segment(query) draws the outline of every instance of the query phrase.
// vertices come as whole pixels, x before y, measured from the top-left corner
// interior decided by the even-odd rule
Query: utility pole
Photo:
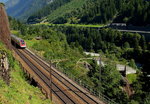
[[[49,71],[49,76],[50,88],[50,99],[52,102],[52,67],[51,69],[52,62],[50,60],[50,63],[49,68],[50,66]]]
[[[101,80],[101,70],[102,64],[101,63],[102,59],[101,61],[101,56],[99,56],[99,87],[101,91],[101,85],[102,87]]]

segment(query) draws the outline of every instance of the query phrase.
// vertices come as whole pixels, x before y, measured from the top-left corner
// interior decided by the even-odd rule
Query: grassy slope
[[[11,73],[11,79],[10,86],[6,85],[3,81],[3,80],[0,79],[0,104],[50,104],[50,102],[47,98],[46,100],[45,97],[37,87],[32,86],[28,84],[25,78],[25,74],[24,76],[22,69],[19,66],[18,62],[16,61],[13,62],[14,67],[12,68],[11,69],[10,75]],[[0,42],[0,49],[4,49],[4,48]]]
[[[129,74],[128,73],[127,78],[129,81],[129,83],[133,83],[135,80],[136,82],[137,74]]]
[[[54,26],[58,25],[56,26],[68,26],[81,27],[93,27],[98,28],[106,26],[105,24],[99,24],[95,25],[91,24],[85,25],[87,24],[56,24],[42,23],[38,23],[34,25],[43,25]]]
[[[87,0],[74,0],[64,5],[57,9],[51,14],[48,16],[48,21],[52,22],[53,21],[58,18],[63,16],[68,13],[69,13],[74,10],[76,10],[76,9],[81,7],[82,5],[86,3]]]

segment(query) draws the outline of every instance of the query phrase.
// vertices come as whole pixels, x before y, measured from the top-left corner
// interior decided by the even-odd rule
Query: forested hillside
[[[149,20],[150,14],[150,1],[148,0],[128,0],[128,2],[124,2],[126,3],[122,6],[122,10],[121,8],[119,15],[118,13],[118,16],[115,21],[116,22],[124,22],[128,24],[131,24],[140,26],[144,26],[150,24],[150,18]]]
[[[75,11],[79,8],[83,6],[86,2],[88,0],[55,0],[53,3],[47,6],[43,9],[42,9],[38,12],[37,12],[30,17],[29,16],[28,23],[33,22],[39,22],[45,20],[49,22],[62,23],[68,22],[63,18],[65,15],[69,15],[73,12],[72,16],[73,15],[74,15],[75,12],[74,11]],[[51,8],[54,7],[56,8]],[[61,2],[61,6],[60,4]]]
[[[49,5],[42,9],[38,12],[34,13],[28,20],[28,22],[39,22],[44,20],[49,22],[52,23],[72,23],[97,24],[107,23],[111,22],[115,19],[114,23],[115,22],[124,22],[129,24],[138,25],[146,25],[150,24],[150,20],[148,18],[150,15],[149,8],[150,10],[150,5],[149,1],[145,0],[78,0],[72,0],[69,2],[68,0],[68,3],[63,5],[60,6],[62,7],[57,6],[54,4],[52,4],[59,8],[55,8],[51,7],[53,5]],[[49,12],[47,11],[50,10]]]
[[[8,0],[10,1],[6,2],[6,7],[8,15],[12,16],[13,17],[17,18],[21,20],[26,21],[27,18],[33,13],[46,5],[52,2],[54,0]]]
[[[30,16],[27,21],[31,23],[34,22],[39,22],[42,20],[39,20],[43,17],[47,16],[52,13],[52,12],[66,3],[70,2],[72,0],[54,0],[54,1],[43,8],[38,11],[37,11]]]
[[[103,29],[99,30],[90,28],[72,27],[59,26],[55,25],[57,26],[51,28],[56,31],[60,31],[65,34],[69,45],[80,48],[82,47],[83,49],[84,50],[92,52],[97,52],[101,54],[102,60],[105,56],[106,57],[113,61],[112,62],[106,61],[109,63],[104,67],[102,67],[102,89],[100,89],[103,93],[104,94],[113,99],[120,104],[146,104],[150,103],[150,81],[148,75],[150,75],[149,65],[150,61],[150,45],[149,43],[145,41],[145,37],[138,34],[129,33],[125,33],[110,29]],[[126,65],[128,65],[136,69],[137,68],[137,72],[136,77],[131,84],[132,87],[134,91],[134,94],[128,98],[126,94],[120,91],[118,88],[123,86],[120,77],[119,73],[116,70],[115,64],[119,62],[123,62]],[[96,64],[92,63],[92,69],[88,72],[88,76],[94,84],[96,89],[97,87],[98,89],[99,82],[98,77],[99,79],[99,68]],[[137,67],[137,63],[141,65]],[[131,75],[132,77],[135,75]]]
[[[116,13],[119,8],[119,7],[116,6],[121,4],[120,0],[111,0],[111,2],[108,0],[76,0],[72,0],[72,1],[55,10],[54,12],[49,14],[47,17],[47,21],[53,23],[105,23],[113,17]],[[35,14],[35,16],[37,15],[39,14]]]

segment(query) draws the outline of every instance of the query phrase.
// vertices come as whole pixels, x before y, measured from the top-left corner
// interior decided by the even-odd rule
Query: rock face
[[[10,32],[8,19],[7,15],[5,11],[4,5],[2,4],[0,4],[0,40],[6,45],[8,49],[11,49],[11,43]]]
[[[8,85],[10,81],[9,70],[9,64],[8,59],[6,53],[0,53],[1,54],[0,61],[0,77],[2,77],[4,81],[5,81]]]

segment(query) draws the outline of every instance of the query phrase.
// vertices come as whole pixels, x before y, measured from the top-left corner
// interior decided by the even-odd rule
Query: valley
[[[64,93],[61,97],[57,96],[59,92],[51,93],[47,90],[52,88],[48,83],[48,78],[51,80],[56,76],[49,77],[46,71],[45,72],[43,66],[34,63],[40,63],[27,55],[26,49],[29,50],[43,60],[47,62],[71,81],[72,81],[87,91],[91,95],[97,98],[104,103],[121,104],[149,104],[150,100],[150,69],[150,23],[149,19],[150,15],[150,2],[142,0],[41,0],[9,0],[5,3],[5,7],[9,17],[8,16],[11,33],[23,39],[27,43],[27,48],[25,49],[18,49],[18,56],[22,58],[18,60],[23,60],[20,64],[24,65],[24,69],[29,70],[25,67],[34,66],[30,69],[36,73],[25,73],[40,86],[42,92],[44,91],[45,96],[50,99],[53,103],[78,103],[80,102],[85,103],[86,101],[81,101],[85,98],[79,98],[71,92],[74,89],[66,88],[67,84],[64,81],[65,86],[59,83],[56,87],[60,88],[60,93]],[[88,54],[84,52],[98,54],[98,56],[92,56]],[[52,86],[55,88],[55,83],[60,81],[54,81]],[[5,41],[6,37],[1,37],[5,44]],[[55,99],[52,100],[50,93]],[[90,104],[90,99],[86,100]],[[56,102],[57,97],[60,101]],[[45,84],[40,83],[43,80]],[[43,87],[44,85],[48,85],[48,87]],[[37,78],[41,78],[38,81]],[[48,103],[44,102],[42,103],[46,104]]]

